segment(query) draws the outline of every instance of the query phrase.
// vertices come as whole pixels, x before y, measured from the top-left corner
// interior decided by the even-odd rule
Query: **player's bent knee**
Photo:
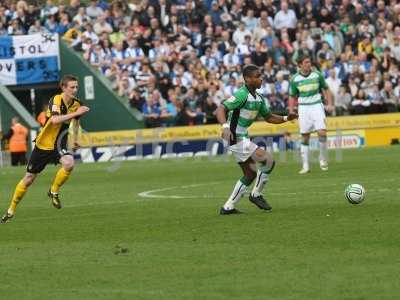
[[[36,175],[31,173],[29,173],[24,176],[23,181],[26,187],[30,186],[34,181],[36,177]]]
[[[69,156],[64,156],[61,161],[62,167],[67,171],[72,171],[74,167],[74,160],[72,156],[71,157]]]

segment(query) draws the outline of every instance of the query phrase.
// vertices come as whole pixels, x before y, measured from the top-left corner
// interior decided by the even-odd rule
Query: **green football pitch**
[[[355,300],[396,299],[400,294],[400,239],[399,234],[400,222],[399,147],[348,150],[339,153],[331,152],[330,171],[322,172],[314,162],[311,174],[298,176],[299,163],[290,153],[285,157],[275,155],[278,162],[265,193],[273,208],[272,212],[263,212],[251,204],[245,196],[237,206],[246,214],[220,217],[217,212],[230,193],[236,180],[241,177],[240,170],[231,157],[79,164],[62,191],[63,210],[56,210],[50,206],[46,193],[56,168],[50,165],[30,189],[20,204],[15,218],[8,224],[0,225],[0,299],[252,299],[342,299]],[[21,168],[0,168],[0,207],[5,210],[16,183],[25,171]],[[345,185],[358,182],[366,188],[366,200],[360,205],[350,205],[343,196]]]

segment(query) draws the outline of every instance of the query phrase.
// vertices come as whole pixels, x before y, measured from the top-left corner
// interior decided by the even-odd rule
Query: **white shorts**
[[[326,118],[324,108],[322,104],[316,104],[312,105],[298,105],[299,121],[300,134],[306,133],[310,133],[314,131],[323,130],[321,129],[326,129]]]
[[[229,150],[232,152],[235,157],[237,162],[244,162],[251,157],[258,147],[255,143],[252,142],[249,138],[245,138],[236,144],[229,146]]]

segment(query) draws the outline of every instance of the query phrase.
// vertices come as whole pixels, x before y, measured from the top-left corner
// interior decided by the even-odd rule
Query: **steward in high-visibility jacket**
[[[26,127],[19,123],[19,119],[15,116],[12,120],[12,124],[10,129],[8,133],[3,136],[2,140],[9,139],[9,150],[11,154],[11,163],[13,166],[22,165],[26,165],[27,140],[28,136],[28,130]]]

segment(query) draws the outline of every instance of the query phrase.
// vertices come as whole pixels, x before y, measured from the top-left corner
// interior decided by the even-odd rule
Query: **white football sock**
[[[261,195],[263,189],[269,178],[267,174],[258,170],[257,173],[256,182],[251,192],[252,196],[256,197],[260,195]]]
[[[300,148],[301,156],[303,164],[303,169],[308,170],[309,170],[309,145],[307,145],[301,144]]]
[[[320,157],[319,157],[321,161],[327,162],[328,160],[327,144],[326,140],[325,142],[321,142],[320,140],[319,144],[320,148]]]
[[[241,180],[238,180],[235,186],[231,195],[224,205],[225,206],[223,206],[225,210],[230,210],[234,208],[236,203],[238,203],[242,196],[245,192],[247,187]]]

